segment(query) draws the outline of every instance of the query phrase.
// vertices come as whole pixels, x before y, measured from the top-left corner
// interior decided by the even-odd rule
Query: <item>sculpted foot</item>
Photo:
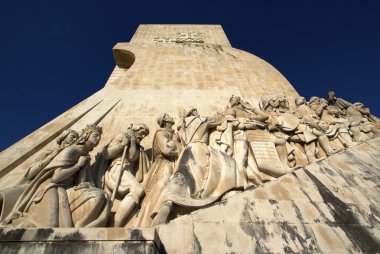
[[[166,222],[172,209],[173,205],[173,203],[171,202],[167,202],[161,207],[159,211],[155,217],[153,221],[152,226],[155,226]]]
[[[115,218],[114,227],[122,227],[125,222],[126,219],[133,209],[135,207],[136,203],[132,197],[130,196],[126,196],[122,201],[115,215]]]

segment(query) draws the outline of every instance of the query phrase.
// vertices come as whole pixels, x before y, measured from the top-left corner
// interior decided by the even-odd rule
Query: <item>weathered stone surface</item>
[[[187,252],[218,253],[222,252],[245,253],[261,253],[306,252],[339,253],[376,252],[380,250],[380,237],[379,188],[364,184],[356,187],[352,185],[352,179],[370,183],[379,176],[380,172],[373,169],[372,165],[377,165],[380,154],[380,139],[378,138],[348,149],[316,163],[300,169],[258,187],[230,197],[226,200],[188,215],[185,224],[181,217],[157,228],[160,236],[162,226],[166,232],[171,231],[176,232],[184,225],[199,232],[203,229],[205,233],[179,243],[170,239],[161,238],[162,242],[166,249],[175,251],[183,242],[197,247]],[[276,192],[276,188],[288,190],[290,197],[295,193],[295,198],[288,200],[286,196]],[[366,154],[365,159],[357,155],[363,150]],[[291,192],[289,186],[293,189],[301,190],[301,192]],[[211,229],[217,233],[213,235],[206,231]],[[271,195],[277,195],[275,199],[269,197]],[[342,166],[348,164],[348,168]],[[266,194],[269,190],[270,195]]]
[[[11,253],[62,252],[66,242],[71,244],[67,251],[89,253],[104,252],[123,253],[127,252],[146,253],[248,253],[317,252],[375,252],[379,250],[380,220],[380,151],[380,122],[360,103],[351,104],[329,92],[327,99],[312,97],[309,102],[299,95],[284,77],[271,65],[251,54],[232,48],[221,27],[217,25],[141,25],[129,43],[118,43],[113,50],[116,66],[104,88],[8,149],[0,153],[0,223],[0,243],[2,250]],[[128,230],[121,227],[146,229]]]
[[[129,230],[122,228],[113,228],[73,229],[65,228],[33,229],[21,229],[1,229],[0,236],[0,247],[2,253],[140,253],[148,254],[161,253],[163,248],[157,234],[154,229],[135,230]]]

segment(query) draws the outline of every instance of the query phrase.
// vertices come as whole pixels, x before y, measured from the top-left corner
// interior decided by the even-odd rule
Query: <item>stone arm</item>
[[[111,160],[116,157],[122,153],[125,145],[128,145],[129,141],[125,136],[125,134],[123,133],[114,138],[105,148],[102,153],[103,157],[107,160]]]
[[[266,122],[269,118],[269,115],[254,107],[250,104],[251,103],[246,102],[242,104],[241,104],[246,111],[248,111],[249,117],[250,119],[262,122]]]
[[[256,115],[250,115],[249,118],[253,120],[259,121],[265,123],[269,118],[270,117],[266,114],[257,110],[258,113],[254,114]]]
[[[215,115],[217,116],[208,117],[207,120],[207,128],[212,129],[212,128],[216,128],[218,126],[222,124],[224,117],[223,115]]]
[[[369,114],[368,117],[369,120],[373,122],[379,122],[379,121],[376,117],[371,114]]]
[[[139,159],[140,151],[140,147],[137,143],[136,139],[135,139],[134,135],[133,135],[130,140],[130,145],[128,150],[127,148],[126,159],[130,162],[134,162],[138,160]]]
[[[105,159],[107,160],[111,160],[123,153],[124,147],[128,145],[127,150],[126,159],[131,162],[136,161],[139,157],[139,147],[137,143],[136,139],[132,131],[127,132],[129,133],[123,133],[117,136],[110,142],[108,146],[106,146],[102,153]]]
[[[303,117],[303,119],[304,123],[311,127],[316,129],[320,129],[320,126],[318,125],[318,121],[313,118],[309,116],[307,116]]]
[[[323,104],[319,106],[318,106],[315,111],[315,112],[320,118],[322,115],[324,110],[327,106],[327,104]]]
[[[279,121],[278,123],[277,117],[273,116],[271,116],[268,121],[268,129],[270,132],[274,131],[278,131],[280,130],[278,126],[279,126]]]
[[[39,159],[36,160],[32,165],[26,172],[23,177],[27,180],[31,180],[44,168],[52,161],[59,151],[58,149],[55,151],[48,151],[48,152],[44,154],[43,158]]]
[[[258,129],[263,129],[267,127],[269,125],[265,122],[264,122],[253,120],[252,121],[251,119],[246,122],[239,122],[239,123],[236,128],[236,129],[243,130],[254,130],[260,128]]]
[[[89,156],[80,156],[76,164],[72,166],[67,168],[63,168],[61,167],[56,169],[52,177],[51,181],[54,183],[58,183],[63,181],[69,178],[70,177],[79,170],[83,168],[88,164],[90,160]],[[72,156],[76,156],[76,154],[73,154],[72,151],[70,151],[63,155],[71,157]]]
[[[249,102],[248,102],[241,103],[242,106],[245,110],[250,111],[256,114],[257,114],[257,109],[252,106]]]
[[[159,148],[162,153],[163,154],[168,157],[177,157],[179,153],[179,149],[178,144],[174,141],[170,139],[163,133],[165,132],[158,132],[156,137],[156,141]]]

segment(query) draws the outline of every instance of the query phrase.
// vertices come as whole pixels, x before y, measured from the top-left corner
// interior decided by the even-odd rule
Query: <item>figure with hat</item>
[[[175,130],[172,128],[174,124],[174,120],[170,115],[163,113],[158,116],[157,121],[160,128],[154,133],[152,148],[152,164],[147,175],[144,179],[143,186],[146,194],[141,206],[141,207],[136,224],[140,227],[149,227],[152,223],[152,211],[160,194],[172,175],[174,174],[176,160],[181,150],[181,146],[174,134]]]
[[[222,123],[223,116],[219,115],[212,117],[200,117],[196,108],[190,107],[183,113],[181,123],[179,127],[179,134],[184,148],[179,156],[175,172],[163,190],[152,213],[153,221],[152,226],[166,222],[171,214],[175,217],[183,209],[194,209],[206,206],[218,200],[226,193],[232,190],[237,190],[242,189],[246,182],[244,172],[239,171],[237,166],[235,160],[222,151],[209,146],[209,137],[211,130]]]

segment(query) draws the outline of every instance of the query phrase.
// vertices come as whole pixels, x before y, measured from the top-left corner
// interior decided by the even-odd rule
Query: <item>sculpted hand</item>
[[[86,156],[81,156],[78,161],[78,165],[82,168],[90,161],[90,157],[88,155]]]
[[[126,133],[128,138],[131,140],[129,141],[136,142],[136,137],[133,131],[134,130],[128,129]]]
[[[125,147],[126,146],[129,144],[131,138],[128,130],[126,133],[124,133],[121,143],[121,146]]]

